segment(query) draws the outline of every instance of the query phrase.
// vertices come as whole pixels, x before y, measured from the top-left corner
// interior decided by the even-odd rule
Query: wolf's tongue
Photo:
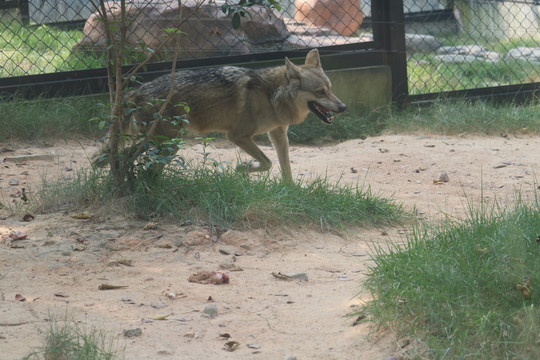
[[[310,102],[309,101],[308,106],[312,112],[318,116],[324,123],[331,124],[333,119],[328,109],[327,109],[323,106],[315,102]]]

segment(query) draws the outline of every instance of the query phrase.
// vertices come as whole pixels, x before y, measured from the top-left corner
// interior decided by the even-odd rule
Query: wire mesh
[[[405,21],[407,47],[409,90],[410,95],[425,94],[457,90],[471,89],[540,82],[540,0],[518,1],[458,0],[448,1],[426,1],[404,1]]]
[[[404,0],[409,95],[426,94],[458,90],[540,82],[540,0]],[[183,0],[183,14],[180,59],[195,59],[318,47],[373,41],[371,11],[372,0]],[[104,50],[108,47],[102,25],[92,4],[99,0],[0,0],[0,78],[8,78],[105,67]],[[155,53],[152,62],[171,60],[176,41],[167,40],[164,29],[178,27],[178,0],[128,0],[127,4],[129,21],[128,36],[129,50],[124,62],[136,63],[150,53]],[[234,30],[235,16],[240,20],[240,27]]]
[[[153,53],[153,62],[171,60],[177,43],[165,30],[178,27],[181,31],[179,59],[187,59],[269,52],[283,50],[348,44],[371,40],[368,29],[360,28],[364,16],[357,1],[268,0],[182,0],[182,21],[178,26],[178,0],[126,0],[126,12],[128,21],[126,63],[135,63]],[[108,46],[103,23],[92,4],[99,4],[99,0],[27,0],[0,12],[0,78],[106,67],[104,55]],[[119,19],[120,9],[119,2],[108,2],[108,17]],[[238,30],[234,28],[235,22],[240,19]]]

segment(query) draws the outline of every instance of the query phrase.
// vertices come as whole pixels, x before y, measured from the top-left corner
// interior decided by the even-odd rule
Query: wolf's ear
[[[298,79],[300,78],[300,70],[298,66],[293,63],[286,57],[285,59],[287,75],[288,78],[291,79],[295,78]]]
[[[307,55],[305,61],[305,65],[309,65],[317,67],[321,67],[321,63],[319,54],[318,49],[312,49]]]

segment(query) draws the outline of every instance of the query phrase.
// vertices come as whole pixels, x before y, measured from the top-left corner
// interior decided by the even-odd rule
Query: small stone
[[[142,335],[142,329],[140,328],[134,328],[136,329],[132,329],[124,330],[123,333],[124,336],[130,338],[137,337],[141,335]]]
[[[203,311],[205,317],[214,318],[218,316],[218,313],[216,304],[213,303],[206,306],[205,307]]]
[[[287,274],[288,277],[292,279],[296,279],[302,281],[308,281],[308,277],[307,273],[303,272],[299,272],[297,273],[291,273]]]
[[[10,179],[8,182],[9,185],[11,186],[15,186],[19,185],[19,179],[17,178],[12,178],[14,179]]]
[[[297,360],[297,357],[291,354],[286,354],[285,356],[284,354],[283,360]]]
[[[219,250],[220,253],[226,255],[234,254],[236,251],[236,249],[234,247],[230,246],[222,246],[224,247],[220,247]]]
[[[235,261],[231,259],[227,259],[219,264],[219,269],[223,270],[236,271],[242,271],[243,269],[235,264]]]
[[[442,182],[449,182],[449,177],[446,172],[442,172],[439,178],[439,181]]]

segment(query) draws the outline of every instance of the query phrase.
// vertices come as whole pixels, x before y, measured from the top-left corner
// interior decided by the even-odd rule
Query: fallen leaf
[[[157,224],[154,222],[150,222],[146,224],[143,228],[143,230],[153,230],[157,229]]]
[[[170,316],[168,315],[155,315],[153,318],[153,320],[159,321],[166,320]]]
[[[9,234],[8,238],[13,241],[22,240],[23,240],[27,238],[27,234],[23,234],[22,232],[18,231],[14,231]]]
[[[188,279],[189,282],[204,284],[212,284],[216,285],[225,284],[229,283],[230,278],[226,273],[213,271],[203,270],[191,275]]]
[[[110,290],[117,289],[126,288],[129,286],[116,285],[112,285],[104,283],[98,286],[99,291],[100,290]]]
[[[227,333],[222,333],[224,334],[219,334],[218,339],[225,340],[229,340],[227,339],[231,338],[231,335]]]
[[[351,173],[357,173],[358,171],[353,167],[350,168]]]
[[[126,266],[133,267],[132,260],[132,259],[121,258],[116,261],[119,264]]]
[[[291,279],[290,276],[280,273],[282,272],[275,273],[277,272],[272,272],[272,276],[278,279],[285,280],[289,280]]]
[[[516,290],[520,291],[523,297],[523,298],[528,299],[530,298],[531,294],[530,284],[531,282],[529,278],[525,283],[524,285],[516,284],[515,287]]]
[[[433,184],[436,185],[441,185],[445,183],[439,180],[433,180]]]
[[[366,316],[362,314],[363,315],[359,315],[355,320],[352,325],[353,326],[355,326],[359,325],[362,321],[366,319]]]
[[[26,298],[20,294],[16,294],[15,296],[15,300],[18,301],[22,302],[26,301]]]
[[[10,248],[15,249],[24,249],[25,247],[26,246],[16,244],[12,244],[11,243]]]
[[[424,144],[424,147],[433,148],[436,146],[432,144]]]
[[[22,219],[25,222],[29,222],[35,219],[35,217],[31,214],[28,213],[24,215]]]
[[[91,218],[91,215],[87,212],[81,212],[83,213],[78,213],[71,215],[72,218],[77,219],[87,219]]]
[[[230,341],[225,343],[225,350],[229,351],[231,352],[236,350],[240,345],[240,343],[236,341]]]
[[[165,244],[160,244],[156,245],[157,248],[170,249],[172,248],[172,245],[168,243],[163,243]]]
[[[64,293],[55,293],[54,296],[63,298],[67,298],[70,296]]]
[[[477,247],[476,250],[482,254],[484,254],[490,249],[487,247],[483,248]]]

